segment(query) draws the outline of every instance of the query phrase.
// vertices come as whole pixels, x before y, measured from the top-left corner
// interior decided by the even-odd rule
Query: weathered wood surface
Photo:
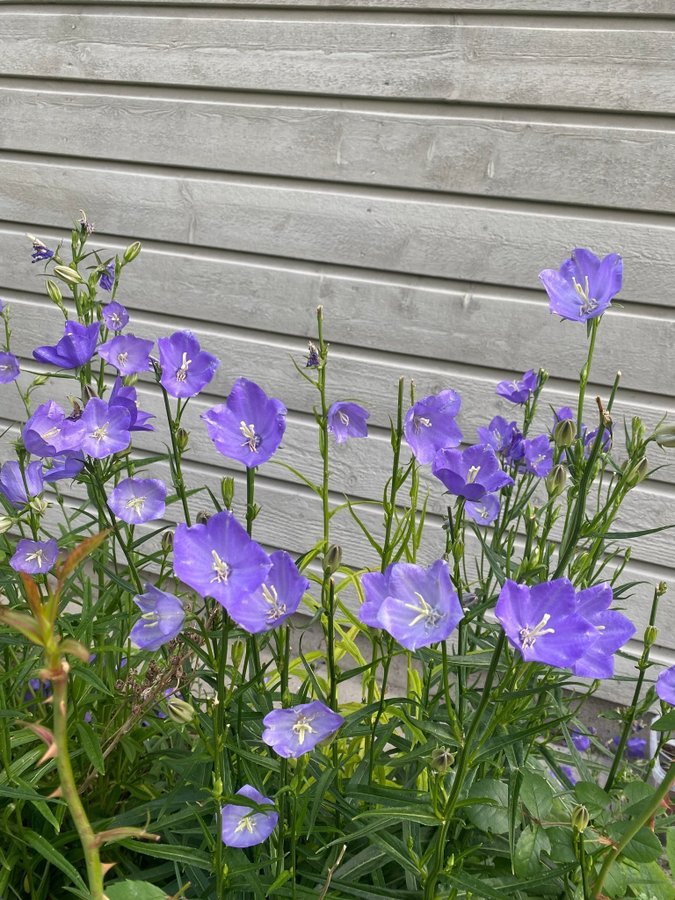
[[[123,90],[118,86],[86,88],[69,84],[56,89],[38,84],[17,87],[13,81],[0,86],[0,148],[30,152],[39,147],[42,152],[91,158],[320,180],[369,184],[498,197],[667,212],[675,208],[675,183],[663,174],[675,170],[675,128],[666,120],[627,120],[620,117],[572,114],[567,119],[531,110],[511,114],[499,109],[450,110],[430,105],[422,111],[404,104],[350,103],[307,98],[281,101],[273,96],[255,100],[248,96],[176,95],[160,90]],[[598,178],[598,159],[612,177]],[[75,148],[71,137],[74,130],[79,135]]]
[[[0,75],[215,87],[248,90],[496,104],[671,113],[675,108],[675,59],[672,26],[665,20],[648,29],[627,18],[616,27],[569,22],[564,17],[548,20],[536,27],[507,17],[496,24],[479,16],[433,18],[381,13],[276,11],[253,16],[250,11],[194,9],[188,15],[179,8],[157,7],[148,14],[125,9],[77,12],[48,7],[8,7],[1,13],[4,42]]]

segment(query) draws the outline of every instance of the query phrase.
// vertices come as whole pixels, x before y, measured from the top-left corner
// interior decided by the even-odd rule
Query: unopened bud
[[[179,724],[187,724],[195,717],[195,709],[187,702],[179,698],[171,696],[167,702],[167,709],[169,717],[175,722]]]
[[[650,624],[646,627],[644,635],[644,643],[646,647],[651,647],[655,642],[657,638],[658,634],[658,630],[655,626]]]
[[[627,482],[630,487],[633,487],[640,483],[647,475],[649,471],[649,465],[646,457],[642,457],[632,468],[629,472],[627,478]]]
[[[553,498],[558,496],[564,491],[567,480],[567,472],[565,468],[562,464],[557,464],[546,477],[545,482],[549,497]]]
[[[342,559],[342,548],[338,545],[331,545],[324,557],[324,562],[323,566],[325,574],[330,575],[334,574],[340,567]]]
[[[582,805],[577,805],[573,811],[571,821],[573,829],[579,833],[583,833],[589,825],[590,819],[589,813],[586,807]]]
[[[223,783],[221,778],[214,778],[213,792],[215,797],[218,801],[222,797],[223,791]]]
[[[60,307],[62,305],[63,299],[62,293],[56,283],[50,280],[46,282],[47,291],[51,299],[56,305]]]
[[[657,585],[656,592],[659,597],[663,596],[668,590],[668,586],[666,582],[662,581]]]
[[[243,658],[245,647],[244,641],[238,640],[233,643],[231,653],[232,665],[235,670],[237,670]]]
[[[13,519],[9,517],[5,516],[0,516],[0,534],[7,532],[11,528],[14,523]]]
[[[170,553],[173,547],[173,543],[174,539],[173,532],[167,531],[162,534],[161,540],[161,546],[164,553]]]
[[[656,428],[653,434],[654,441],[662,448],[671,448],[675,447],[675,424],[667,424],[663,423]]]
[[[204,510],[201,510],[197,513],[196,520],[198,524],[207,524],[211,517],[210,513]]]
[[[41,386],[45,384],[49,381],[49,376],[42,374],[38,375],[33,379],[32,386],[36,387]]]
[[[93,386],[88,383],[84,385],[83,392],[85,401],[92,399],[98,398],[98,395],[96,391]]]
[[[136,241],[130,245],[126,248],[123,254],[123,258],[126,263],[132,262],[141,252],[142,246],[140,242]]]
[[[82,276],[75,270],[68,266],[56,265],[53,270],[53,273],[67,283],[73,285],[82,283]]]
[[[561,419],[555,426],[553,432],[554,444],[560,449],[565,449],[570,447],[574,443],[576,436],[576,424],[570,419]]]
[[[29,505],[38,515],[43,515],[48,509],[50,504],[43,497],[37,496],[32,498]]]
[[[124,384],[127,386],[134,386],[138,381],[139,377],[137,373],[132,374],[124,377]]]
[[[431,756],[431,766],[433,769],[441,774],[446,774],[453,766],[455,758],[455,754],[451,752],[448,748],[438,747],[433,750]]]
[[[189,441],[189,432],[182,428],[179,428],[176,433],[176,442],[179,450],[183,452],[187,449]]]
[[[231,509],[233,501],[235,485],[233,477],[229,476],[221,478],[221,494],[224,505],[227,509]]]

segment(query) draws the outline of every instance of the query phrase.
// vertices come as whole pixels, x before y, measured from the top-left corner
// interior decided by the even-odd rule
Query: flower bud
[[[455,754],[451,752],[448,748],[442,747],[437,747],[432,751],[431,758],[431,766],[433,769],[441,774],[446,774],[453,766],[455,758]]]
[[[42,515],[46,512],[49,507],[50,503],[42,497],[38,496],[32,498],[29,505],[38,515]]]
[[[553,498],[558,496],[564,491],[567,480],[567,472],[565,468],[561,463],[554,467],[546,478],[545,481],[549,497]]]
[[[64,265],[56,265],[53,270],[54,274],[56,275],[68,284],[74,285],[82,283],[82,277],[76,270]]]
[[[657,638],[658,630],[655,626],[650,624],[646,627],[644,635],[644,643],[646,648],[653,646]]]
[[[161,545],[162,549],[166,554],[170,553],[173,547],[173,541],[174,539],[173,532],[169,531],[165,531],[161,538]]]
[[[647,475],[649,471],[649,464],[647,458],[642,456],[629,472],[627,476],[627,483],[630,487],[634,487],[642,481]]]
[[[570,419],[561,419],[555,426],[553,432],[554,444],[560,449],[565,449],[570,447],[574,443],[576,436],[576,424]]]
[[[134,386],[138,381],[139,375],[136,373],[124,377],[124,382],[125,386]]]
[[[675,424],[671,424],[661,423],[655,430],[652,437],[657,444],[662,448],[671,448],[675,447]]]
[[[573,811],[571,821],[573,829],[579,833],[583,833],[589,825],[590,819],[589,813],[586,807],[582,805],[577,805]]]
[[[123,258],[126,263],[132,262],[141,252],[142,246],[140,242],[134,242],[126,248],[123,254]]]
[[[46,287],[47,287],[47,291],[51,299],[57,306],[61,307],[63,301],[63,297],[61,292],[59,288],[56,283],[50,280],[47,280]]]
[[[171,696],[167,702],[167,709],[169,717],[175,722],[179,724],[187,724],[195,717],[195,709],[187,702],[179,698]]]
[[[200,510],[197,514],[196,519],[197,524],[207,524],[211,516],[209,512],[204,510]]]
[[[49,376],[42,374],[38,375],[33,379],[32,386],[36,387],[41,386],[45,384],[49,381]]]
[[[245,645],[243,641],[238,640],[233,643],[231,653],[232,665],[235,670],[238,669],[244,655]]]
[[[235,484],[232,476],[226,476],[221,481],[221,494],[224,504],[227,509],[231,509],[233,501]]]
[[[176,442],[179,449],[181,453],[186,451],[188,447],[189,439],[189,432],[183,428],[179,428],[176,433]]]
[[[656,592],[659,597],[663,596],[668,590],[668,584],[664,581],[662,581],[657,585]]]
[[[0,534],[7,532],[12,526],[14,524],[14,520],[9,517],[5,516],[0,516]]]
[[[324,557],[324,562],[323,566],[325,575],[332,575],[339,569],[342,558],[342,548],[338,545],[331,545]]]

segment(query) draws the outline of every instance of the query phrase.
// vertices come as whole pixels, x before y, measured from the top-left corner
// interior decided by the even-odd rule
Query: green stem
[[[172,472],[175,491],[181,499],[186,525],[191,526],[191,519],[182,471],[182,451],[178,445],[177,436],[177,432],[180,422],[178,414],[174,420],[172,413],[168,393],[160,384],[162,392],[166,416],[169,427],[169,431],[172,449],[172,455],[173,461]]]
[[[590,374],[600,317],[591,320],[589,330],[589,347],[586,361],[581,369],[579,378],[580,382],[577,416],[577,433],[578,439],[583,447],[583,439],[581,438],[582,430],[585,394]]]

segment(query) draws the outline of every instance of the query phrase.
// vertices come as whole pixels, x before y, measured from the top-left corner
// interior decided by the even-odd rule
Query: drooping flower
[[[317,348],[312,341],[308,341],[308,353],[305,367],[311,368],[315,368],[319,367],[320,363],[320,359],[319,352]]]
[[[34,263],[40,261],[46,261],[50,259],[55,255],[53,251],[48,248],[42,241],[35,237],[32,237],[32,242],[33,248],[31,256],[32,256],[31,262]]]
[[[113,289],[115,281],[115,262],[111,261],[106,265],[104,270],[99,277],[99,285],[102,290],[109,292]]]
[[[53,401],[48,401],[37,408],[24,427],[22,434],[23,441],[26,448],[31,454],[41,457],[54,457],[74,449],[80,446],[83,434],[83,427],[80,420],[67,418],[62,408]]]
[[[284,551],[274,551],[269,557],[272,565],[262,585],[249,594],[241,594],[227,604],[227,610],[231,618],[240,626],[250,633],[254,634],[268,631],[278,626],[297,610],[303,595],[309,587],[309,582],[298,570],[290,555]]]
[[[502,470],[498,460],[491,448],[480,445],[474,445],[463,451],[452,449],[439,451],[433,461],[432,472],[446,487],[450,493],[471,500],[479,500],[486,494],[495,492],[508,485],[513,484],[513,479]]]
[[[463,611],[451,582],[447,562],[439,559],[426,569],[410,563],[398,563],[393,565],[388,576],[388,596],[382,601],[377,614],[378,625],[389,633],[406,649],[413,650],[446,640],[463,616]]]
[[[261,547],[253,541],[231,512],[223,511],[211,517],[207,523],[189,527],[182,523],[178,525],[174,537],[174,569],[176,576],[199,593],[203,597],[211,596],[227,608],[242,596],[248,596],[262,586],[272,565],[270,559]]]
[[[33,356],[36,360],[54,365],[64,369],[76,368],[85,364],[90,360],[94,353],[99,334],[99,322],[87,326],[73,320],[67,320],[65,324],[63,337],[53,346],[43,346],[36,348],[33,352]]]
[[[277,399],[268,397],[258,384],[241,377],[235,383],[226,401],[202,414],[201,418],[205,421],[209,436],[217,448],[223,455],[241,462],[249,468],[259,466],[270,458],[280,445],[286,426],[286,407]]]
[[[510,643],[518,650],[526,661],[535,661],[563,668],[569,667],[582,657],[597,636],[597,632],[578,611],[574,588],[569,579],[561,578],[548,582],[544,582],[531,587],[507,580],[502,588],[495,609],[495,614],[506,634]]]
[[[590,431],[585,432],[583,436],[584,448],[584,453],[585,459],[589,457],[600,428],[597,428]],[[612,436],[610,430],[604,427],[600,450],[603,453],[607,453],[611,450],[612,444]]]
[[[15,552],[9,562],[11,567],[16,571],[31,574],[45,574],[54,566],[58,553],[58,546],[56,540],[52,539],[43,542],[24,539],[18,541]]]
[[[613,600],[613,592],[610,584],[605,582],[578,592],[576,596],[576,610],[589,624],[595,632],[595,638],[584,650],[580,656],[570,667],[575,674],[582,677],[599,678],[611,678],[614,673],[614,663],[613,654],[631,638],[636,630],[632,622],[622,614],[608,608]]]
[[[18,360],[14,354],[0,351],[0,384],[13,382],[17,379],[20,373],[20,368]]]
[[[514,447],[516,443],[522,440],[522,435],[515,421],[507,422],[502,416],[495,416],[486,428],[482,427],[477,428],[479,443],[492,449],[496,454],[507,457]]]
[[[45,473],[44,480],[51,483],[64,479],[73,479],[80,473],[84,466],[84,454],[80,451],[73,451],[54,458],[52,468]]]
[[[675,706],[675,665],[661,672],[657,678],[655,687],[656,692],[660,699],[669,704]]]
[[[130,524],[140,524],[161,518],[164,514],[167,489],[162,480],[152,479],[127,478],[119,483],[112,491],[108,500],[108,504],[117,517]]]
[[[344,443],[350,438],[362,438],[367,436],[367,421],[369,414],[365,409],[356,403],[340,401],[333,404],[330,408],[327,415],[328,423],[328,431],[333,434],[337,443]]]
[[[498,516],[500,509],[500,502],[498,498],[495,494],[486,494],[478,500],[467,500],[465,504],[465,509],[470,518],[479,525],[486,526],[492,523]]]
[[[102,315],[106,326],[110,331],[119,332],[129,323],[129,316],[125,307],[117,301],[112,301],[102,308]]]
[[[595,729],[594,730],[591,726],[583,731],[577,728],[573,728],[571,732],[571,740],[577,750],[581,752],[585,752],[589,750],[591,745],[591,740],[590,735],[595,734]]]
[[[417,401],[406,413],[404,421],[404,432],[406,440],[417,460],[423,464],[430,464],[439,450],[457,447],[462,439],[462,434],[455,420],[461,405],[461,397],[454,390],[445,390]]]
[[[525,404],[536,388],[538,380],[538,376],[535,370],[528,370],[519,381],[503,381],[498,384],[496,388],[496,393],[505,399],[515,404]]]
[[[86,405],[80,419],[83,429],[81,448],[86,454],[97,459],[101,459],[126,449],[131,442],[130,427],[130,416],[127,410],[120,406],[111,405],[98,398],[92,398]]]
[[[538,437],[523,440],[523,452],[522,463],[526,471],[539,477],[544,477],[549,474],[553,466],[553,448],[547,435],[539,435]]]
[[[644,759],[647,746],[647,742],[645,738],[634,737],[627,740],[624,750],[624,754],[627,758],[636,760],[640,759]],[[620,738],[616,736],[610,740],[610,745],[614,750],[618,749]]]
[[[561,265],[560,270],[546,269],[541,272],[539,277],[549,297],[551,313],[559,315],[564,319],[582,322],[601,316],[621,289],[622,283],[622,258],[617,254],[608,254],[602,261],[586,248],[577,248],[572,251],[572,256]]]
[[[130,638],[142,650],[154,651],[164,644],[174,639],[182,630],[185,614],[181,601],[174,595],[160,590],[151,584],[145,584],[145,593],[134,597],[134,603],[140,608],[142,615],[131,629]]]
[[[222,831],[222,841],[227,846],[239,848],[244,848],[258,845],[266,840],[276,828],[279,816],[275,811],[266,811],[256,812],[254,806],[235,804],[227,804],[221,809]],[[264,796],[250,785],[245,785],[234,795],[251,800],[258,806],[273,806],[271,799]]]
[[[108,363],[118,369],[121,375],[125,376],[146,371],[150,368],[150,353],[154,345],[154,341],[138,338],[131,333],[124,335],[118,335],[100,346],[97,353]]]
[[[25,483],[18,460],[11,460],[4,463],[0,468],[0,491],[14,507],[19,508],[27,504],[31,498],[40,494],[43,489],[43,470],[41,461],[35,461],[28,464],[25,469]],[[28,489],[27,494],[26,485]]]
[[[206,351],[202,350],[198,341],[190,331],[179,331],[166,338],[159,338],[157,342],[161,372],[160,382],[169,395],[178,398],[194,397],[211,381],[220,363],[216,357]]]
[[[108,401],[110,407],[116,406],[126,409],[130,417],[129,431],[153,431],[155,427],[148,423],[149,419],[154,418],[153,414],[138,409],[137,394],[136,389],[132,386],[127,386],[123,384],[122,378],[118,376],[114,384]]]
[[[286,709],[274,709],[263,718],[264,731],[262,737],[263,742],[272,747],[277,754],[285,758],[296,758],[311,751],[321,742],[337,731],[344,722],[344,718],[318,700]]]

